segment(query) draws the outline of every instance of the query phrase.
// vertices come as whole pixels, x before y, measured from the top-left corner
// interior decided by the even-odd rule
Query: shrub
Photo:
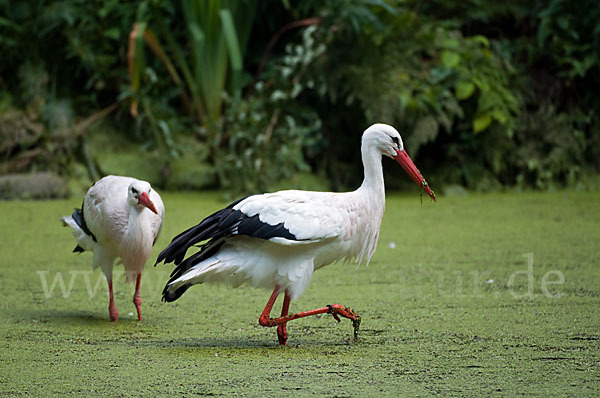
[[[6,200],[13,199],[48,199],[65,198],[69,195],[67,185],[63,179],[54,173],[42,172],[41,173],[21,174],[11,174],[0,176],[0,199]]]

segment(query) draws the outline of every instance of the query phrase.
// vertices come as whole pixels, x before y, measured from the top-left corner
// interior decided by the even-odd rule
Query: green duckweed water
[[[172,267],[148,264],[142,279],[143,323],[135,320],[131,286],[116,272],[115,292],[120,318],[116,324],[108,321],[106,287],[100,270],[91,271],[91,254],[71,254],[75,242],[69,230],[60,226],[59,217],[70,213],[81,200],[33,202],[1,202],[0,277],[0,395],[95,395],[124,396],[182,394],[218,396],[308,395],[331,396],[425,396],[439,393],[464,396],[511,395],[566,396],[598,396],[600,386],[600,193],[559,192],[441,197],[438,204],[420,201],[418,196],[389,195],[377,251],[368,267],[336,263],[317,272],[305,294],[291,305],[291,311],[303,311],[336,302],[351,307],[363,317],[359,341],[353,342],[351,321],[343,320],[339,325],[328,315],[289,322],[289,347],[278,347],[275,330],[258,327],[257,320],[271,292],[259,289],[203,285],[193,287],[177,303],[160,303],[160,292]],[[162,194],[168,212],[163,232],[153,252],[152,261],[173,236],[225,204],[213,194]]]

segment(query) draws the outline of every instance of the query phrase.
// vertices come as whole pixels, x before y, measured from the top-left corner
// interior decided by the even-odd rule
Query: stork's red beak
[[[423,190],[426,193],[436,202],[436,195],[431,189],[428,184],[406,152],[405,149],[397,152],[395,159],[411,177]]]
[[[147,193],[143,192],[138,196],[138,204],[142,205],[146,207],[156,214],[158,214],[158,213],[153,203],[150,199]]]

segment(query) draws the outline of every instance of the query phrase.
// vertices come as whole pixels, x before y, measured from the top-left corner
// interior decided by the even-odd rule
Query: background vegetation
[[[373,122],[391,123],[401,131],[407,148],[431,184],[439,188],[459,186],[486,191],[511,187],[544,189],[562,186],[589,187],[600,167],[599,107],[600,4],[594,0],[508,1],[337,0],[201,1],[162,2],[155,0],[136,2],[65,0],[0,1],[0,175],[41,172],[64,179],[74,191],[107,172],[135,175],[165,189],[225,188],[236,193],[294,186],[340,189],[355,188],[362,176],[358,141],[363,129]],[[390,176],[388,186],[397,187],[410,181]],[[62,196],[63,188],[46,196]]]

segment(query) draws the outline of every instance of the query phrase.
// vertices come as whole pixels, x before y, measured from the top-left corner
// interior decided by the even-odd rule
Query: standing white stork
[[[94,252],[93,268],[100,266],[108,282],[109,294],[109,314],[111,321],[117,321],[119,314],[114,304],[112,280],[112,271],[115,260],[119,258],[124,266],[128,283],[137,280],[133,301],[136,307],[138,319],[142,321],[140,286],[142,272],[162,227],[165,211],[163,203],[158,193],[151,189],[150,183],[132,178],[112,175],[100,179],[89,189],[84,198],[81,209],[75,209],[71,216],[61,218],[63,225],[71,227],[78,244],[73,251],[82,252],[86,250]]]
[[[337,260],[356,260],[359,264],[364,261],[368,263],[375,250],[385,205],[384,182],[382,168],[382,155],[395,159],[421,188],[435,201],[436,197],[404,149],[400,135],[393,127],[383,124],[374,124],[363,133],[361,150],[364,167],[364,180],[361,186],[353,192],[339,193],[290,190],[246,197],[209,216],[197,225],[176,236],[160,254],[156,262],[174,262],[176,266],[163,291],[163,300],[170,302],[179,298],[191,285],[207,282],[226,282],[236,287],[244,283],[274,290],[259,320],[259,324],[266,327],[278,326],[277,331],[280,344],[286,344],[287,336],[286,323],[291,320],[322,313],[331,313],[338,322],[340,316],[353,320],[356,335],[361,318],[349,308],[336,304],[309,311],[288,315],[290,301],[299,297],[310,283],[314,271]],[[280,292],[285,292],[281,317],[270,318],[271,309]],[[197,253],[185,258],[188,248],[207,240]]]

